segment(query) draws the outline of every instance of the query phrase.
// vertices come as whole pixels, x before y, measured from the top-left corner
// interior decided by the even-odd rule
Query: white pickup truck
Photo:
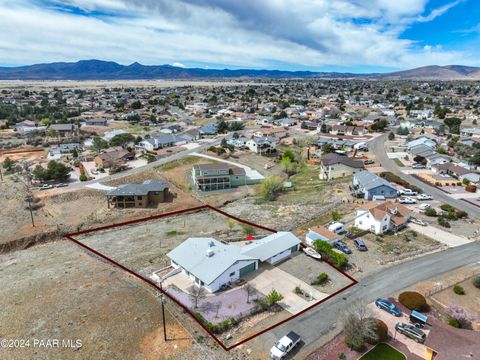
[[[270,355],[271,359],[278,360],[282,359],[294,348],[298,345],[301,339],[299,335],[292,331],[291,331],[274,344],[270,351]]]

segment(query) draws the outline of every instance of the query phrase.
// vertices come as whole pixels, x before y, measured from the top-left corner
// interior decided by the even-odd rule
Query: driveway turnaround
[[[274,266],[262,263],[258,270],[246,276],[245,280],[257,290],[265,295],[269,294],[274,289],[281,294],[284,298],[279,304],[283,308],[292,314],[295,314],[328,296],[328,294],[320,292],[308,284],[286,272]],[[308,300],[294,293],[294,290],[298,285],[305,293],[313,295],[313,299]]]
[[[421,226],[416,224],[410,223],[409,226],[411,229],[415,231],[447,245],[450,247],[454,247],[470,243],[473,241],[463,237],[459,236],[443,230],[432,226]]]

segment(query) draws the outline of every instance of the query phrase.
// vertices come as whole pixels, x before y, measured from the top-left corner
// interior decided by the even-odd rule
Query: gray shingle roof
[[[325,165],[334,165],[339,163],[353,168],[364,168],[364,166],[363,162],[358,160],[354,160],[345,156],[340,155],[335,153],[330,153],[323,155],[321,158],[321,162]]]
[[[149,192],[161,192],[165,190],[169,186],[164,181],[158,180],[147,180],[142,184],[126,184],[118,186],[117,188],[108,192],[106,196],[143,196],[148,195]]]

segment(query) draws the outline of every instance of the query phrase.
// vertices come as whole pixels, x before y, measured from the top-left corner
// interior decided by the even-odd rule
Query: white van
[[[341,234],[346,232],[345,226],[343,223],[339,222],[334,222],[328,226],[328,230],[329,230],[337,234]]]

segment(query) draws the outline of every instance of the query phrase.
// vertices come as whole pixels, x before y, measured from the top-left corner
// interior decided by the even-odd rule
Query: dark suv
[[[397,322],[395,328],[397,331],[414,340],[419,343],[423,343],[425,341],[426,335],[424,332],[413,325]]]
[[[367,248],[365,243],[363,239],[355,239],[354,242],[354,244],[359,251],[368,251],[368,248]]]

